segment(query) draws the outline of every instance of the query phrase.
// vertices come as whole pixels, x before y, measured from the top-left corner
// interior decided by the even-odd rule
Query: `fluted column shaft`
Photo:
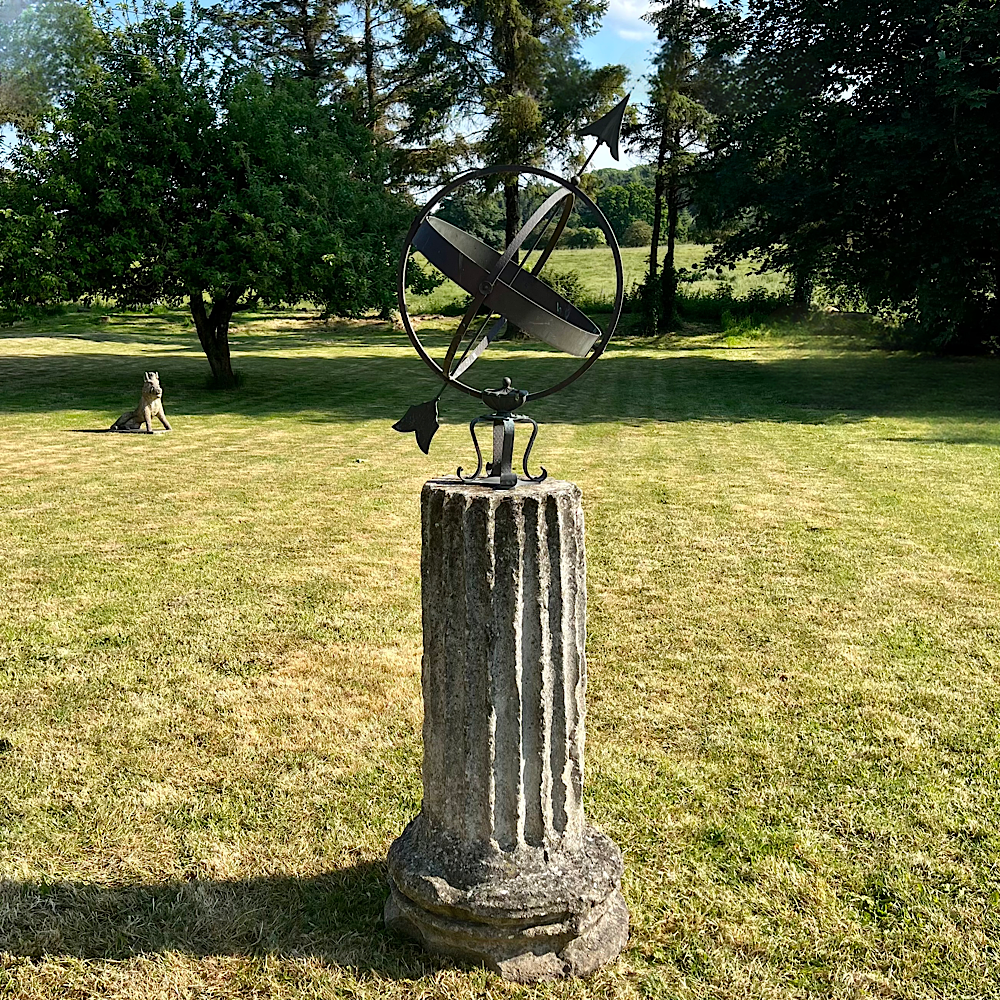
[[[428,824],[461,840],[506,852],[533,847],[577,850],[583,833],[582,785],[585,699],[586,572],[583,539],[583,516],[578,487],[567,482],[506,493],[458,484],[426,484],[422,496],[423,546],[422,558],[424,741],[424,815]]]
[[[387,926],[418,941],[431,951],[487,964],[508,979],[524,982],[569,975],[586,975],[618,956],[628,936],[628,912],[621,892],[622,858],[616,844],[585,820],[582,799],[586,673],[586,577],[583,516],[578,487],[571,483],[546,481],[501,491],[453,480],[426,483],[422,495],[422,561],[424,744],[422,809],[388,850],[389,895],[384,912]]]

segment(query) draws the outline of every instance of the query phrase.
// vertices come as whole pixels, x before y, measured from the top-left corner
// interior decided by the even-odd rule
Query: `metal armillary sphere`
[[[514,423],[531,423],[533,430],[522,461],[525,481],[538,482],[547,476],[544,469],[534,478],[528,471],[528,459],[539,425],[531,418],[517,412],[529,398],[537,400],[566,388],[592,366],[603,353],[617,325],[623,304],[624,280],[620,250],[612,228],[598,206],[580,189],[578,176],[568,180],[545,169],[524,165],[503,165],[466,172],[437,192],[414,219],[401,252],[397,288],[401,322],[420,358],[445,383],[435,399],[410,407],[405,416],[392,426],[398,431],[415,433],[419,447],[426,453],[438,425],[438,400],[448,385],[479,399],[494,412],[471,420],[470,429],[477,456],[476,472],[459,478],[502,489],[514,488],[520,479],[512,468]],[[617,288],[610,317],[604,330],[540,277],[576,205],[583,205],[596,220],[613,255]],[[469,184],[510,174],[531,177],[555,186],[502,252],[433,214],[444,199]],[[513,387],[509,377],[500,389],[479,388],[467,381],[470,367],[510,325],[532,337],[583,361],[560,382],[530,391]],[[465,311],[440,364],[431,357],[413,327],[406,301],[406,274],[411,249],[471,296]],[[581,133],[599,139],[583,168],[604,142],[617,161],[621,125],[629,97]],[[475,428],[482,423],[493,424],[493,460],[486,463],[486,475],[482,477],[483,459]],[[520,253],[531,239],[523,259]]]

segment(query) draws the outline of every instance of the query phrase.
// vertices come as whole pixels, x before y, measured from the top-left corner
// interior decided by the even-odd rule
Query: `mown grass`
[[[537,403],[539,462],[582,486],[588,523],[589,627],[587,813],[623,847],[633,936],[620,962],[590,980],[515,988],[486,973],[431,959],[381,929],[385,849],[420,806],[419,485],[469,460],[468,405],[446,395],[430,459],[388,424],[436,390],[399,334],[373,322],[321,324],[294,312],[246,317],[232,336],[244,387],[233,393],[206,391],[207,366],[182,315],[93,316],[74,313],[0,334],[0,996],[21,997],[546,997],[615,998],[990,997],[1000,989],[1000,653],[1000,368],[996,359],[941,359],[872,350],[863,319],[824,314],[802,324],[776,318],[749,337],[712,331],[662,341],[622,341],[571,391]],[[145,368],[160,370],[172,435],[91,435],[132,405]],[[497,345],[476,366],[497,385],[520,350],[518,383],[549,381],[564,363],[543,348]],[[440,346],[448,330],[427,319],[421,333]]]
[[[554,251],[546,267],[550,273],[575,276],[593,304],[613,301],[615,293],[615,273],[611,251],[606,247],[591,249],[559,249]],[[682,295],[710,295],[721,288],[743,297],[752,288],[762,288],[773,293],[783,288],[785,283],[782,275],[774,273],[758,275],[750,263],[744,260],[733,270],[710,271],[696,281],[681,284]],[[414,312],[437,314],[453,314],[462,310],[466,297],[458,286],[449,281],[445,281],[429,294],[409,297]],[[644,279],[648,266],[649,248],[621,248],[626,293],[630,292]],[[679,244],[676,249],[676,266],[690,271],[700,265],[710,247],[698,244]]]

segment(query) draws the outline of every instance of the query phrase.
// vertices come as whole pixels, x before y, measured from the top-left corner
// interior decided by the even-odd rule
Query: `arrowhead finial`
[[[437,397],[434,400],[411,406],[403,417],[393,425],[393,429],[402,432],[414,432],[419,447],[425,454],[429,454],[431,440],[439,427]]]
[[[626,108],[630,98],[630,94],[624,97],[613,109],[596,121],[581,131],[581,136],[594,136],[598,138],[598,145],[595,150],[603,143],[607,145],[613,158],[617,161],[619,160],[619,148],[620,134]]]

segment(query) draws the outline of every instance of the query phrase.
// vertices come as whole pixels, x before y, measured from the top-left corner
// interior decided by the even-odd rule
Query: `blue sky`
[[[655,32],[640,18],[650,6],[645,0],[609,0],[609,6],[600,31],[582,43],[582,54],[592,65],[623,64],[630,69],[630,78],[626,85],[631,91],[633,101],[642,101],[645,90],[643,76],[647,73],[655,39]],[[616,163],[611,157],[606,147],[602,147],[592,163],[594,167],[629,167],[638,162],[623,149],[620,161]]]

